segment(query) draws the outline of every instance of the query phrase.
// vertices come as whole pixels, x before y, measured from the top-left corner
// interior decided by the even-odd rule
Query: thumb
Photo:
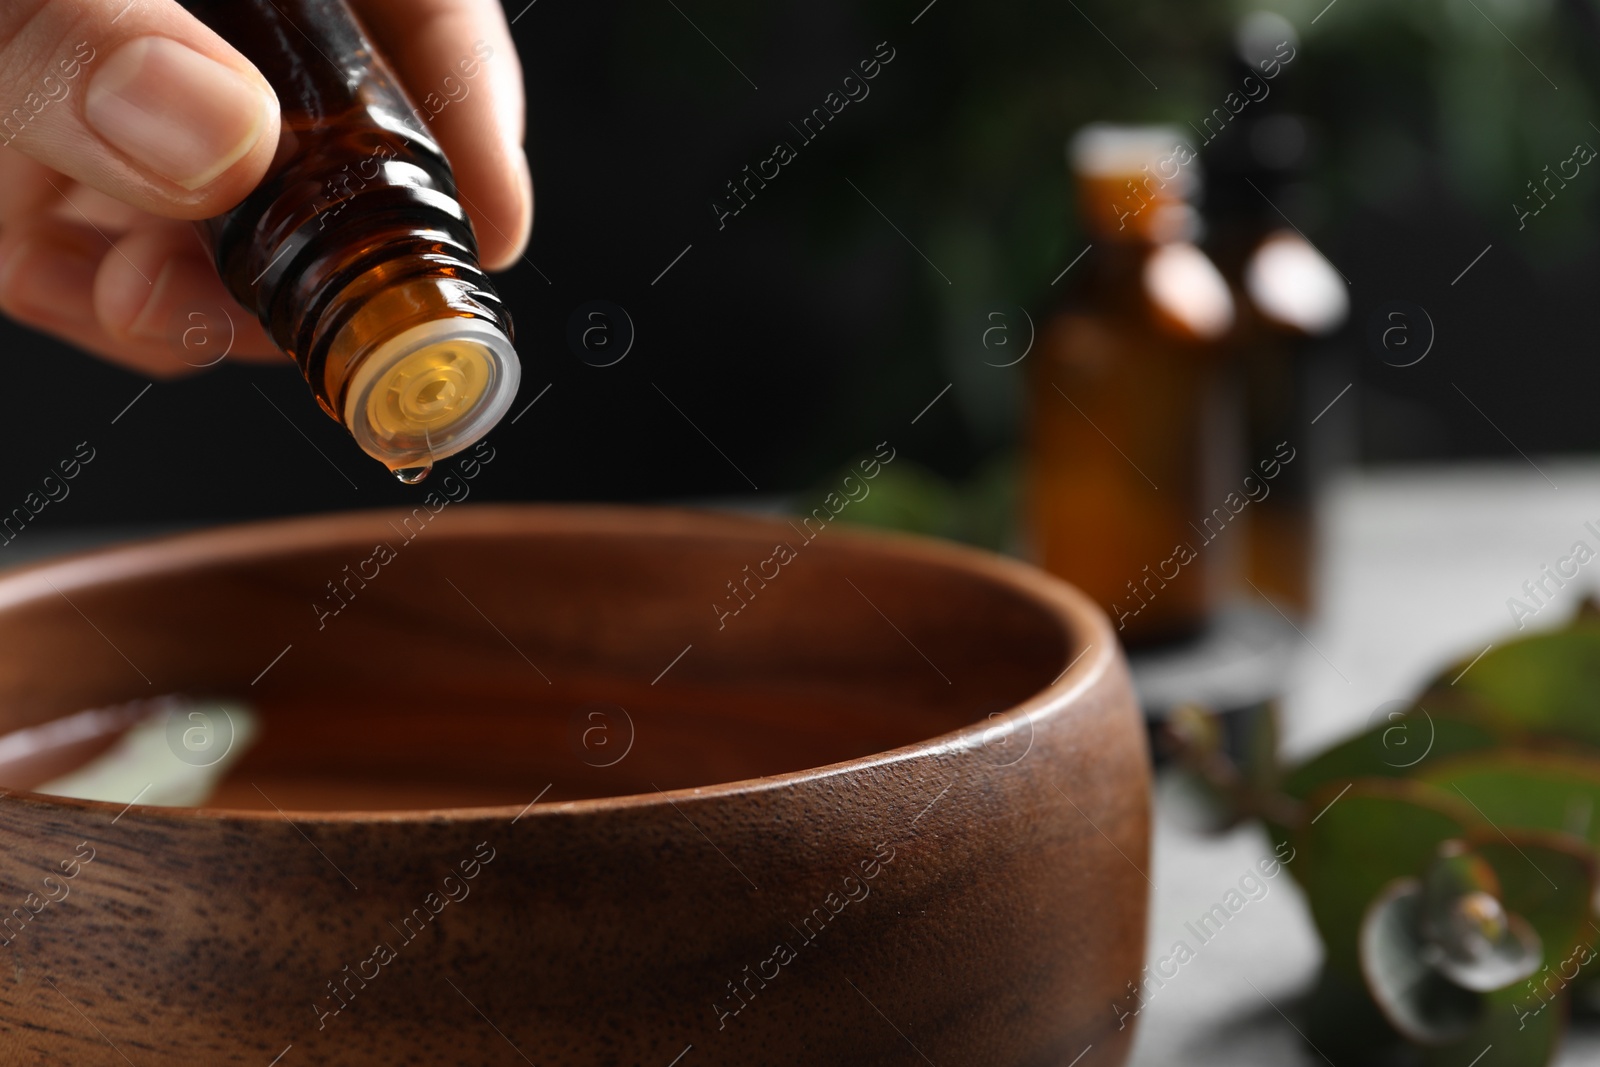
[[[259,183],[273,156],[280,131],[276,95],[247,59],[172,0],[51,0],[42,4],[0,4],[0,152],[16,151],[124,202],[157,215],[189,219],[209,217],[233,207]]]

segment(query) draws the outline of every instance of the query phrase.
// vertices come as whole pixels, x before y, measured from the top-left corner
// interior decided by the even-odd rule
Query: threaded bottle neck
[[[510,404],[519,378],[509,315],[480,266],[476,241],[443,152],[413,117],[414,109],[383,60],[375,54],[343,0],[186,0],[187,5],[246,54],[269,77],[283,107],[282,136],[275,168],[250,196],[225,215],[206,223],[220,273],[239,302],[256,313],[271,339],[297,362],[323,410],[350,429],[365,450],[394,469],[420,466],[472,444]]]

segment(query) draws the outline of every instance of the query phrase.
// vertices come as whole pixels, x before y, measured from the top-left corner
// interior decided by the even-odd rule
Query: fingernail
[[[128,315],[124,329],[129,337],[155,341],[169,341],[181,334],[186,327],[204,319],[205,313],[190,321],[184,313],[195,308],[181,303],[186,294],[208,293],[219,287],[215,269],[208,261],[194,257],[179,255],[168,260],[161,268],[152,285],[142,284],[137,277],[126,278],[126,302],[119,310],[107,312],[108,316],[136,307],[136,312]],[[204,306],[207,314],[212,310],[208,301]]]
[[[190,191],[210,183],[250,151],[269,124],[269,108],[277,105],[258,84],[222,64],[168,38],[149,36],[131,40],[116,50],[93,77],[86,93],[86,121],[104,140],[156,174]]]
[[[8,305],[20,313],[36,319],[55,320],[77,313],[92,294],[98,259],[77,249],[29,240],[7,255],[6,269],[0,276],[0,292]]]

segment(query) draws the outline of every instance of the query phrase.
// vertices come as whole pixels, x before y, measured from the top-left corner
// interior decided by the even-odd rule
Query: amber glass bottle
[[[274,87],[283,112],[282,137],[274,167],[256,190],[232,211],[205,224],[220,274],[238,301],[255,312],[274,341],[297,362],[322,408],[349,430],[363,449],[407,481],[419,480],[433,463],[481,439],[510,407],[520,375],[507,313],[478,262],[476,241],[443,152],[413,116],[413,106],[342,0],[186,0],[185,6],[249,58]]]
[[[1270,495],[1253,503],[1245,529],[1244,574],[1251,584],[1240,591],[1245,595],[1264,594],[1292,615],[1309,616],[1314,609],[1317,543],[1316,493],[1322,448],[1312,422],[1318,415],[1311,394],[1314,342],[1343,323],[1348,307],[1344,281],[1315,248],[1293,229],[1265,226],[1239,262],[1218,253],[1230,279],[1237,278],[1241,322],[1236,336],[1243,372],[1245,449],[1258,464],[1291,455],[1297,459],[1281,465]]]
[[[1095,125],[1080,132],[1069,147],[1079,208],[1090,244],[1060,307],[1044,329],[1030,387],[1031,423],[1026,497],[1028,536],[1039,563],[1085,590],[1110,613],[1124,642],[1134,645],[1187,637],[1204,627],[1219,589],[1214,574],[1222,552],[1208,547],[1227,519],[1213,519],[1206,502],[1221,491],[1214,470],[1225,461],[1216,398],[1222,359],[1215,343],[1232,327],[1233,304],[1225,280],[1192,241],[1198,222],[1189,200],[1196,190],[1198,161],[1184,137],[1172,129]]]
[[[1263,594],[1291,615],[1309,616],[1314,608],[1317,543],[1316,494],[1335,420],[1312,425],[1337,390],[1323,369],[1329,353],[1319,340],[1340,328],[1350,311],[1346,282],[1316,248],[1278,213],[1279,205],[1303,220],[1316,197],[1303,178],[1311,160],[1312,125],[1288,107],[1285,85],[1273,86],[1273,74],[1295,55],[1299,42],[1293,25],[1275,13],[1255,12],[1241,20],[1236,30],[1229,80],[1261,94],[1207,150],[1210,182],[1206,208],[1211,227],[1207,248],[1233,287],[1239,313],[1233,340],[1242,371],[1245,468],[1267,461],[1277,473],[1264,497],[1253,501],[1245,517],[1243,575],[1249,582],[1238,591],[1248,600]],[[1278,463],[1288,453],[1294,461]]]

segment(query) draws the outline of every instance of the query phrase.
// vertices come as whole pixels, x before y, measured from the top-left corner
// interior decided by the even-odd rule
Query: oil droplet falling
[[[432,462],[418,466],[397,468],[392,472],[400,482],[409,485],[417,484],[424,480],[432,470]]]

